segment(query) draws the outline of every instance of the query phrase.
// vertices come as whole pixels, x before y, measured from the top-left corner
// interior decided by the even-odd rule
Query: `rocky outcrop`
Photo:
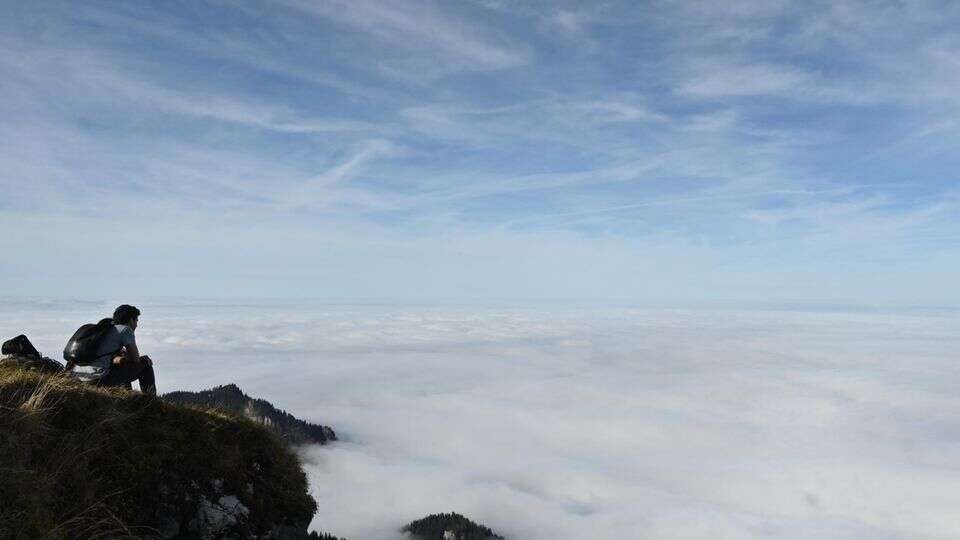
[[[0,369],[0,538],[269,538],[297,540],[332,537],[308,532],[307,528],[318,506],[308,492],[306,476],[296,455],[261,424],[213,409],[199,409],[174,405],[152,396],[117,388],[98,388],[61,375],[51,375],[10,363]]]
[[[462,515],[455,513],[442,513],[440,514],[433,514],[410,523],[402,528],[402,532],[410,533],[414,538],[424,540],[503,540],[503,537],[495,533],[488,527],[475,523]]]
[[[0,356],[0,367],[17,368],[50,374],[54,374],[63,372],[64,368],[63,364],[47,357],[21,354],[9,354]]]
[[[263,425],[275,433],[287,444],[293,446],[308,444],[323,444],[337,439],[335,433],[331,427],[311,423],[301,420],[286,412],[275,407],[266,400],[252,398],[246,394],[234,383],[198,392],[177,391],[166,394],[162,397],[166,402],[184,405],[221,409],[247,418]]]
[[[3,342],[0,348],[0,367],[17,368],[50,374],[64,372],[64,365],[57,361],[43,356],[33,345],[26,335],[22,334]]]

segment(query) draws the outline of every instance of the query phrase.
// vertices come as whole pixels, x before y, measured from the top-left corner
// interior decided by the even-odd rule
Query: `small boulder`
[[[46,357],[21,354],[7,354],[0,357],[0,367],[10,367],[29,370],[49,374],[55,374],[63,372],[64,368],[63,364],[55,360]]]
[[[53,374],[64,372],[64,366],[60,362],[45,357],[35,348],[26,335],[22,334],[3,342],[0,352],[0,367],[10,367]]]

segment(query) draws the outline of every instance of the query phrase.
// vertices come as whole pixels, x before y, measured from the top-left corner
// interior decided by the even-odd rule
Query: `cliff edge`
[[[0,537],[25,538],[224,538],[334,538],[306,532],[317,505],[308,492],[306,477],[298,460],[279,437],[257,422],[214,409],[199,409],[172,404],[151,396],[119,389],[94,388],[60,375],[0,364],[0,502]]]

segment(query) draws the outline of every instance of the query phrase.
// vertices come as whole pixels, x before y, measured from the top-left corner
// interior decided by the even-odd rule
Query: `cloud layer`
[[[458,510],[516,539],[629,538],[951,538],[960,534],[956,511],[960,473],[955,462],[960,436],[954,360],[960,319],[955,311],[840,311],[648,310],[616,308],[452,308],[193,302],[147,303],[138,337],[142,350],[156,359],[162,388],[198,389],[230,381],[302,417],[334,425],[343,441],[303,452],[313,491],[320,505],[314,526],[350,538],[399,539],[398,526],[432,512]],[[0,313],[0,336],[25,331],[44,352],[56,351],[77,324],[110,309],[114,303],[6,302]]]

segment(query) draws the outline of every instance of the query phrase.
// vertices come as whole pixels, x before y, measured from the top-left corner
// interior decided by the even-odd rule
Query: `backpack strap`
[[[121,347],[115,351],[109,353],[105,353],[98,356],[95,358],[101,358],[109,355],[111,359],[118,353],[123,350],[123,347]]]

